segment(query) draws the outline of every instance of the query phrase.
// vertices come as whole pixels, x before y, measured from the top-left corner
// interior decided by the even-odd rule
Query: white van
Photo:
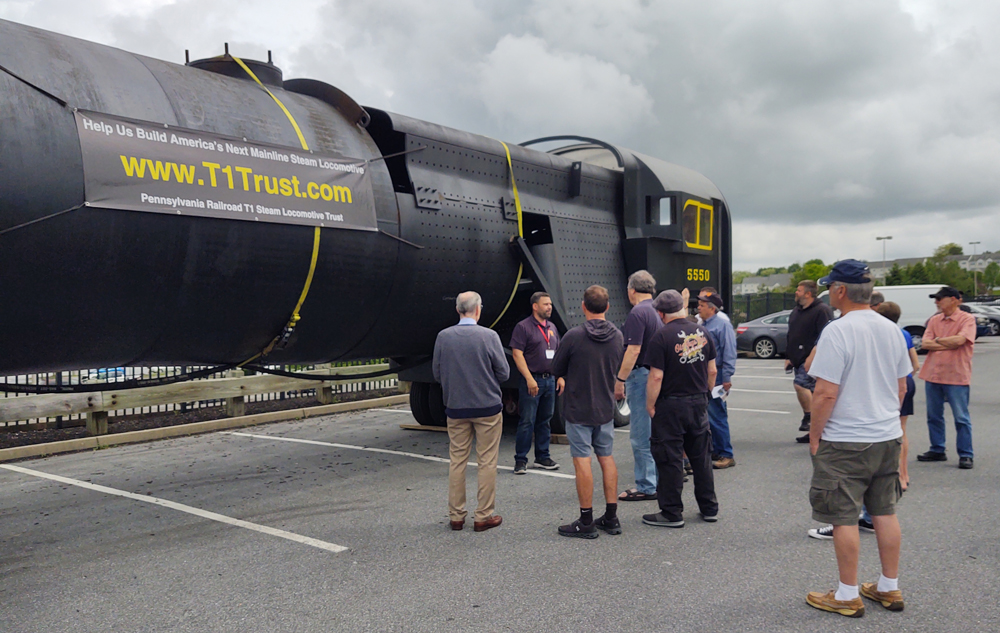
[[[915,346],[919,349],[920,345],[919,339],[923,334],[927,320],[937,312],[936,304],[929,296],[943,287],[939,284],[920,284],[915,285],[877,286],[873,290],[883,293],[886,301],[891,301],[899,305],[901,310],[901,315],[898,325],[909,332],[914,339]],[[818,298],[829,305],[828,291],[823,291]]]

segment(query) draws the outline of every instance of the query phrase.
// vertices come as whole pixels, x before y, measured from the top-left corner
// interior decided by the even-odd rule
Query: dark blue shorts
[[[810,391],[814,391],[815,387],[815,379],[808,374],[803,366],[794,367],[794,384],[798,386],[809,390]]]
[[[911,374],[906,379],[907,389],[901,406],[900,415],[903,416],[910,416],[914,414],[915,382]]]

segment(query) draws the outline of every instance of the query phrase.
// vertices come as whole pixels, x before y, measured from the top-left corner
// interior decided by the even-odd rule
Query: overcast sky
[[[180,63],[189,48],[193,59],[220,54],[225,41],[236,55],[264,60],[269,48],[287,78],[310,76],[338,86],[361,103],[514,142],[545,135],[576,134],[595,137],[701,171],[726,195],[735,223],[734,261],[739,270],[820,258],[828,261],[846,257],[880,260],[883,252],[875,236],[890,235],[888,258],[927,255],[941,243],[980,241],[979,251],[1000,249],[1000,2],[983,0],[721,0],[696,3],[673,0],[317,0],[276,2],[251,0],[0,0],[0,17]]]

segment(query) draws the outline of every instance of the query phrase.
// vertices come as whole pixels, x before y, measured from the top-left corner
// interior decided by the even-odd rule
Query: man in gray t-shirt
[[[899,495],[899,460],[902,438],[899,409],[906,390],[906,377],[912,369],[903,335],[891,322],[869,308],[873,284],[867,265],[856,260],[837,261],[830,274],[818,283],[828,286],[831,306],[841,311],[841,317],[823,328],[809,372],[816,381],[810,432],[810,446],[814,470],[809,494],[814,519],[833,524],[833,537],[839,573],[839,589],[825,593],[811,591],[805,599],[811,607],[851,617],[862,617],[865,607],[860,597],[857,580],[860,542],[857,519],[863,502],[870,514],[878,539],[882,573],[877,583],[865,583],[860,587],[860,594],[896,612],[903,609],[903,597],[897,586],[901,535],[895,508]]]

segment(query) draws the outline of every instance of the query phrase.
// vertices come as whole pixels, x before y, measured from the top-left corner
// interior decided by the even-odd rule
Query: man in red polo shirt
[[[929,297],[935,300],[939,313],[931,317],[923,334],[922,348],[929,353],[918,378],[925,380],[925,388],[930,449],[926,452],[917,456],[918,461],[947,461],[945,450],[946,442],[944,411],[944,400],[949,402],[956,425],[956,448],[959,455],[959,469],[973,469],[972,425],[968,407],[970,390],[972,361],[976,332],[976,322],[973,315],[960,310],[961,294],[956,288],[945,286]]]

